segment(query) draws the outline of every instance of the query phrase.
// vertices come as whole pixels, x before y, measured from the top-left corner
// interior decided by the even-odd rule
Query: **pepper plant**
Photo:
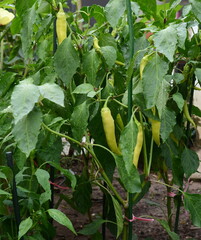
[[[164,227],[171,239],[179,239],[178,227],[180,209],[183,203],[186,210],[190,212],[194,226],[201,227],[201,195],[188,193],[186,186],[189,177],[199,168],[199,158],[191,148],[193,131],[197,128],[190,114],[201,117],[201,110],[193,105],[193,89],[198,89],[201,82],[200,47],[201,40],[199,26],[201,19],[200,12],[201,4],[199,0],[190,0],[188,5],[182,6],[180,0],[161,1],[160,6],[156,0],[143,1],[139,0],[110,0],[105,7],[96,5],[79,7],[74,13],[70,11],[66,1],[52,0],[3,0],[0,4],[0,8],[10,10],[15,16],[11,23],[0,26],[1,33],[0,106],[0,219],[0,228],[2,239],[53,239],[55,232],[51,227],[53,219],[69,228],[75,234],[91,235],[96,239],[102,239],[99,230],[102,224],[106,225],[117,239],[132,239],[132,221],[138,217],[132,217],[132,209],[147,193],[151,184],[150,175],[151,171],[158,173],[162,179],[157,181],[167,187],[167,219],[159,219],[154,216],[145,220],[156,220]],[[81,213],[88,213],[90,224],[77,232],[68,216],[57,209],[62,200]],[[64,139],[69,142],[73,151],[77,153],[77,164],[82,166],[82,173],[76,174],[64,167],[61,158]],[[67,195],[61,195],[57,204],[53,207],[53,194],[50,182],[54,181],[54,172],[64,174],[66,183],[73,191]],[[92,186],[98,186],[104,195],[104,215],[100,218],[94,218],[90,215]],[[15,223],[15,216],[12,208],[13,204],[12,183],[13,177],[16,182],[21,221],[18,227]],[[57,12],[62,10],[62,5],[66,12],[66,21],[67,29],[63,29],[62,23],[56,24]],[[13,170],[6,163],[6,152],[12,152],[14,160]],[[123,198],[112,182],[118,180],[125,192]],[[177,191],[174,203],[171,197],[172,187]],[[110,115],[101,115],[101,109],[106,107]],[[65,38],[57,41],[58,32]],[[175,202],[176,213],[172,212],[172,206]],[[176,18],[177,11],[181,11],[181,16]],[[114,177],[115,169],[118,173],[118,177]],[[91,24],[91,19],[95,19],[95,23]],[[67,157],[65,164],[69,165]]]

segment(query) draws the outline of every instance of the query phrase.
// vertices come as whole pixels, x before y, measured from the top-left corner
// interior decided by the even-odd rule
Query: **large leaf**
[[[106,17],[108,21],[111,25],[114,29],[115,28],[119,21],[119,20],[122,16],[126,8],[126,1],[124,0],[110,0],[105,7],[106,15]]]
[[[150,16],[154,16],[156,15],[156,11],[157,7],[156,2],[155,0],[144,1],[140,0],[135,0],[135,3],[136,1],[139,5],[141,10],[145,13],[148,18],[150,18]]]
[[[95,84],[96,80],[96,74],[98,70],[100,63],[100,59],[95,49],[92,49],[92,50],[85,54],[83,58],[83,70],[85,73],[87,77],[88,82],[93,85]]]
[[[105,47],[101,47],[101,51],[106,62],[109,68],[109,69],[114,65],[117,58],[117,56],[116,49],[114,47],[110,46],[103,46]]]
[[[42,113],[39,111],[33,111],[30,113],[22,119],[14,126],[13,131],[12,131],[19,148],[22,152],[26,154],[26,157],[28,157],[31,151],[36,148],[35,147],[38,139],[38,136],[40,128],[42,121]]]
[[[189,1],[192,5],[192,11],[197,19],[198,19],[200,23],[201,21],[201,1],[199,0],[189,0]]]
[[[185,49],[185,42],[187,38],[187,31],[186,26],[187,28],[187,23],[181,22],[183,23],[181,23],[174,25],[177,32],[178,44],[179,47],[183,49]]]
[[[169,60],[171,62],[173,61],[173,57],[176,49],[177,41],[177,33],[174,27],[170,26],[160,31],[155,34],[154,35],[153,39],[154,43],[155,46],[157,51],[165,55]]]
[[[201,207],[200,209],[201,203],[201,195],[199,194],[190,194],[185,192],[183,195],[184,195],[184,205],[185,209],[186,209],[190,212],[193,225],[198,226],[196,227],[201,227]]]
[[[141,190],[141,186],[140,177],[138,172],[134,165],[131,165],[130,167],[130,171],[128,171],[125,165],[125,163],[122,156],[115,155],[115,160],[116,164],[119,174],[121,180],[125,188],[129,193],[133,193],[140,192]]]
[[[40,94],[39,90],[37,86],[33,84],[28,79],[23,81],[22,81],[15,87],[11,97],[11,104],[13,112],[13,115],[15,120],[15,124],[16,124],[24,117],[31,112],[34,107],[35,103],[38,102],[40,95]]]
[[[68,37],[60,44],[55,54],[54,59],[54,63],[55,69],[58,75],[66,86],[68,86],[72,78],[80,64],[79,59],[78,53],[75,49],[72,42],[70,37]]]
[[[23,17],[22,21],[21,36],[22,44],[22,48],[24,55],[26,64],[27,62],[28,64],[28,59],[32,57],[31,54],[32,56],[33,51],[31,51],[32,40],[33,32],[33,26],[35,22],[36,18],[36,16],[35,3],[31,8],[26,11],[24,16]]]
[[[196,152],[190,149],[186,148],[185,148],[182,153],[181,157],[181,161],[184,171],[185,174],[188,179],[191,175],[192,174],[197,171],[197,170],[199,166],[199,158]]]
[[[125,167],[129,173],[133,166],[133,154],[134,150],[137,140],[138,128],[133,119],[133,117],[132,116],[129,122],[125,127],[122,132],[120,137],[120,141],[119,143],[125,166]]]
[[[25,15],[26,10],[32,7],[33,5],[37,0],[21,1],[23,0],[16,0],[15,6],[18,16],[19,16],[21,17],[24,13]]]
[[[162,114],[161,121],[161,126],[160,131],[161,137],[163,141],[164,143],[168,137],[173,130],[174,125],[175,127],[176,122],[176,118],[175,113],[171,111],[167,108],[165,107]]]
[[[46,191],[40,195],[40,203],[41,205],[47,201],[51,199],[51,193],[50,184],[49,182],[50,176],[48,172],[42,169],[37,169],[35,173],[36,176],[39,183],[43,188]]]
[[[33,222],[31,218],[29,216],[28,218],[22,221],[19,226],[18,239],[19,240],[20,240],[22,236],[23,236],[29,231],[33,224]]]
[[[53,83],[46,83],[46,84],[39,86],[39,89],[42,96],[47,99],[57,104],[62,106],[63,108],[64,106],[64,93],[63,91],[57,84]]]
[[[156,53],[151,56],[150,57],[148,62],[145,67],[143,71],[143,78],[142,76],[144,94],[146,102],[146,105],[148,109],[153,107],[156,105],[158,98],[160,90],[159,86],[161,86],[162,82],[164,77],[167,72],[168,68],[168,63],[163,60],[157,53]]]
[[[51,217],[56,221],[62,225],[66,226],[66,227],[76,235],[76,233],[71,221],[69,219],[65,214],[60,211],[56,209],[48,209],[47,211],[50,216]]]
[[[72,130],[74,138],[76,138],[80,142],[83,136],[86,131],[88,123],[89,111],[89,106],[86,100],[81,104],[76,106],[74,109],[73,113],[72,113],[70,121],[72,126]]]

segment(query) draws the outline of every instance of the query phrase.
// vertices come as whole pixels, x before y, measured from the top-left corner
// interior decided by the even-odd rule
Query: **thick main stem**
[[[134,35],[133,20],[132,15],[131,2],[130,0],[126,0],[127,15],[129,28],[129,35],[130,39],[129,40],[129,44],[130,60],[132,60],[134,53]],[[132,76],[128,87],[128,120],[129,122],[132,115],[132,84],[133,86],[132,80]],[[132,210],[133,204],[132,200],[133,198],[133,194],[129,193],[128,196],[128,211],[126,211],[126,216],[128,219],[132,219],[132,214],[133,216]],[[128,225],[128,227],[128,238],[125,240],[132,240],[132,222],[127,223],[129,224],[127,225],[123,225],[127,228]]]

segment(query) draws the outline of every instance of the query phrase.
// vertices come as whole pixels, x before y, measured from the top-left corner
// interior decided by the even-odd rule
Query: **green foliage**
[[[0,6],[16,13],[15,19],[8,26],[0,26],[1,49],[0,72],[0,201],[1,226],[4,230],[2,235],[13,240],[24,236],[28,239],[52,239],[55,233],[49,220],[50,217],[77,234],[70,220],[63,213],[56,209],[49,209],[51,194],[50,176],[53,168],[57,176],[63,175],[66,185],[72,188],[72,192],[61,195],[57,205],[63,199],[72,207],[83,214],[89,213],[92,206],[91,196],[94,184],[107,196],[107,220],[101,218],[94,220],[80,231],[80,234],[91,235],[93,239],[101,239],[99,228],[104,222],[117,238],[121,238],[127,227],[122,216],[127,212],[128,194],[120,195],[112,181],[117,178],[125,193],[133,193],[133,204],[137,204],[149,190],[151,182],[147,181],[151,170],[160,175],[167,186],[171,187],[173,183],[182,191],[183,181],[197,171],[199,164],[198,156],[190,147],[192,126],[184,116],[183,108],[184,102],[188,102],[190,112],[197,116],[201,117],[201,110],[191,104],[196,77],[199,85],[201,84],[200,45],[200,31],[193,33],[192,28],[199,25],[201,20],[200,0],[192,0],[182,9],[181,0],[174,0],[158,5],[156,0],[145,1],[137,0],[131,2],[131,11],[134,33],[134,56],[130,60],[130,45],[131,29],[128,24],[128,4],[123,0],[110,0],[105,7],[95,5],[82,7],[77,13],[66,12],[67,28],[67,37],[58,47],[55,32],[55,21],[59,1],[43,0],[2,0]],[[101,109],[106,101],[114,120],[116,139],[122,154],[116,155],[108,149],[101,119]],[[11,204],[11,185],[14,175],[16,180],[22,221],[18,232],[9,233],[14,216],[9,217],[8,209]],[[190,212],[193,224],[200,227],[200,195],[184,193],[184,207]],[[138,170],[133,164],[133,152],[137,142],[138,129],[133,119],[127,118],[130,113],[135,115],[142,124],[144,140]],[[158,132],[162,141],[158,147],[152,139],[153,128],[150,119],[160,122]],[[12,151],[14,158],[14,172],[4,164],[6,151]],[[179,239],[165,220],[157,219],[172,239]],[[69,154],[60,156],[66,139],[70,145]],[[117,125],[116,116],[121,115],[124,127]],[[80,172],[72,172],[71,168],[75,163]],[[175,19],[176,12],[182,10],[180,19]],[[132,91],[131,104],[128,104],[128,98]],[[93,46],[96,38],[99,46]],[[68,5],[63,1],[65,10]],[[107,191],[103,185],[103,181],[107,186]],[[92,19],[96,22],[90,25]],[[167,178],[172,173],[172,179]],[[168,217],[172,217],[172,212]]]

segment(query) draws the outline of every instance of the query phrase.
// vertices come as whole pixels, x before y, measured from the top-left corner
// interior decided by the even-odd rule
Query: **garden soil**
[[[150,179],[152,183],[149,192],[145,196],[133,209],[133,214],[137,217],[145,215],[161,219],[166,219],[166,206],[167,196],[166,187],[162,184],[158,183],[158,177],[152,173]],[[139,240],[164,240],[169,239],[167,232],[163,228],[157,221],[150,222],[146,222],[135,220],[133,223],[133,233],[137,235]],[[201,240],[201,229],[196,227],[192,225],[189,214],[183,207],[181,209],[179,225],[179,234],[181,240],[186,239],[197,240]],[[82,229],[85,224],[89,223],[88,215],[83,215],[74,210],[63,200],[59,206],[59,209],[67,215],[72,222],[77,232]],[[81,235],[75,236],[66,228],[54,222],[56,229],[56,236],[53,240],[83,240],[92,239],[88,236]],[[92,197],[93,206],[90,213],[93,218],[102,214],[103,196],[98,187],[94,187]],[[191,179],[188,183],[188,191],[191,193],[201,193],[201,182],[199,178],[195,180]],[[55,203],[58,201],[60,192],[61,193],[66,195],[70,195],[70,190],[55,190]],[[112,235],[108,230],[106,233],[106,240],[114,240],[117,238]],[[115,187],[124,194],[121,188],[117,182],[114,182]],[[173,220],[174,220],[176,209],[174,208],[174,204],[172,204]],[[59,184],[60,179],[56,179]],[[65,187],[65,184],[61,185]]]

